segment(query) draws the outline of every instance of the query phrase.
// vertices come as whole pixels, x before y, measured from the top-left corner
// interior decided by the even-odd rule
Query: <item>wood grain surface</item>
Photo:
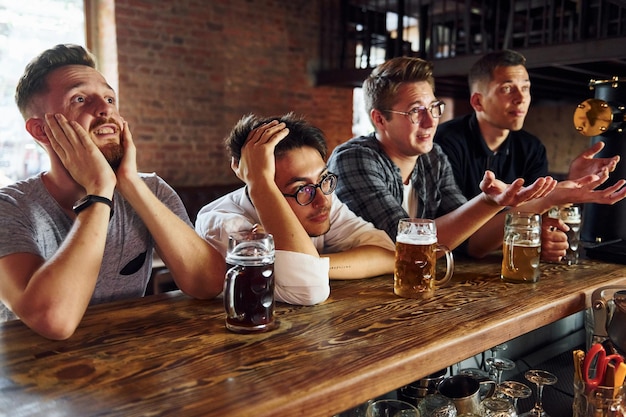
[[[542,264],[542,277],[537,284],[510,284],[499,281],[500,257],[493,257],[483,261],[458,261],[453,280],[430,300],[404,299],[393,295],[391,275],[355,281],[332,281],[331,297],[321,305],[305,307],[279,303],[275,309],[279,328],[267,333],[243,336],[225,330],[222,300],[198,301],[176,292],[90,307],[75,335],[65,342],[42,339],[18,321],[0,324],[0,414],[14,416],[308,416],[331,416],[487,349],[586,308],[593,289],[604,285],[626,284],[626,266],[584,260],[578,265]]]

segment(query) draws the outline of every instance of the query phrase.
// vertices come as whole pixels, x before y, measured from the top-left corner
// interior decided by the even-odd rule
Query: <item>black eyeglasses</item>
[[[335,174],[329,173],[324,176],[318,184],[309,184],[300,186],[296,192],[292,194],[282,194],[286,197],[295,198],[297,203],[302,206],[305,206],[311,203],[315,199],[317,188],[319,188],[324,195],[329,195],[336,189],[338,177]]]
[[[412,124],[419,124],[423,119],[424,114],[427,110],[431,114],[433,118],[438,119],[443,115],[445,107],[445,103],[439,100],[432,103],[429,107],[421,106],[416,107],[412,109],[408,112],[404,112],[392,110],[382,110],[391,113],[401,114],[409,117]]]

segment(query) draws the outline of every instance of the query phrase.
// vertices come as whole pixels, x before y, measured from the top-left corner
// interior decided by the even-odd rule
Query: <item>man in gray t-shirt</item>
[[[143,295],[150,273],[153,248],[157,250],[181,290],[196,298],[213,298],[222,291],[223,276],[216,273],[223,262],[221,255],[194,232],[179,198],[167,184],[155,175],[138,174],[136,163],[136,151],[129,128],[117,109],[115,93],[95,67],[95,61],[89,52],[77,45],[58,45],[41,54],[28,64],[16,90],[16,102],[25,120],[26,129],[50,156],[50,170],[0,190],[0,320],[17,317],[37,333],[52,339],[66,339],[74,333],[89,304]]]
[[[43,173],[0,190],[0,258],[10,254],[21,253],[35,254],[44,259],[49,259],[56,253],[73,227],[74,221],[59,205],[48,192],[42,179]],[[106,302],[118,299],[143,296],[151,271],[154,242],[147,228],[135,210],[116,192],[114,196],[114,214],[109,223],[103,258],[107,261],[102,263],[91,300],[91,304]],[[177,195],[164,181],[154,174],[139,174],[148,187],[170,209],[191,226],[185,208]],[[0,302],[0,322],[18,318]]]

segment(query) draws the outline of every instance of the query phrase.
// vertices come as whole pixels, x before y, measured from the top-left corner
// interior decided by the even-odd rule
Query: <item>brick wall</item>
[[[319,47],[319,2],[306,0],[281,1],[277,0],[181,0],[173,1],[115,0],[117,35],[120,111],[129,122],[138,150],[139,170],[156,172],[174,186],[225,184],[236,182],[222,145],[223,138],[241,116],[250,112],[266,116],[293,111],[302,115],[325,132],[331,148],[351,137],[352,109],[352,90],[343,88],[314,87],[312,83]]]
[[[532,103],[523,128],[539,137],[546,148],[550,172],[556,174],[568,174],[570,162],[591,145],[591,139],[580,134],[575,128],[573,121],[573,116],[577,103],[550,102]]]

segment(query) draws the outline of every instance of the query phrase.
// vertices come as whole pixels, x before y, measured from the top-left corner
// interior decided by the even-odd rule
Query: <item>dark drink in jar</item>
[[[234,332],[245,333],[266,331],[275,328],[274,311],[274,244],[272,235],[260,233],[244,232],[229,235],[229,245],[226,257],[226,272],[224,288],[224,305],[226,313],[226,328]]]
[[[264,330],[274,322],[274,275],[273,264],[247,265],[235,265],[226,263],[228,272],[237,276],[233,278],[233,294],[232,301],[234,314],[227,314],[226,325],[230,330],[249,331],[255,331]],[[228,298],[225,294],[224,298],[226,311],[229,312]]]

